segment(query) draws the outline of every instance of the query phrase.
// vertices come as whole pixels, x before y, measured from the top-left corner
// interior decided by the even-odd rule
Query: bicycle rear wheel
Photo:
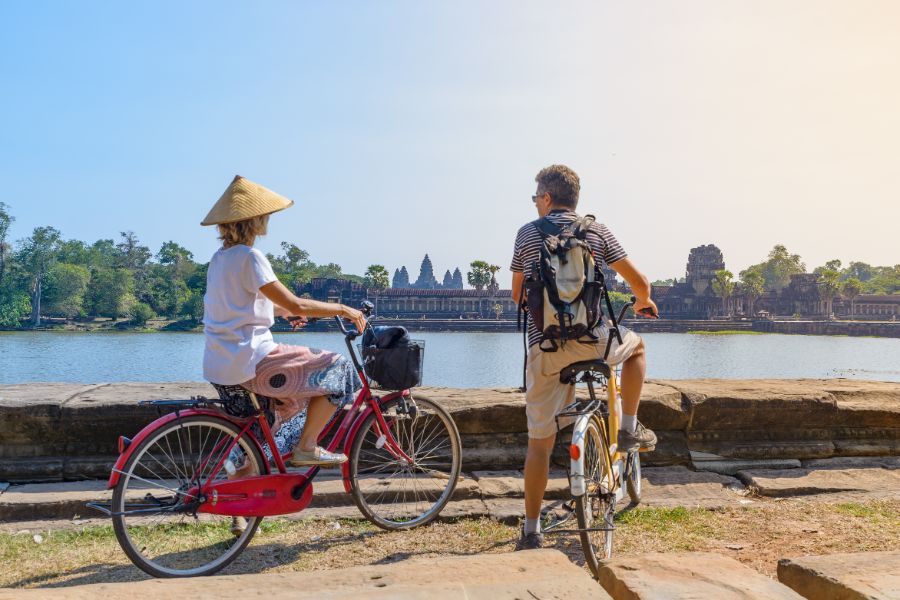
[[[210,480],[211,473],[233,440],[240,435],[240,429],[228,420],[208,415],[195,415],[172,421],[160,427],[143,440],[126,462],[112,497],[113,525],[118,542],[134,564],[146,573],[156,577],[181,577],[209,575],[222,569],[235,559],[255,534],[261,518],[247,518],[248,526],[239,536],[231,533],[231,517],[197,512],[198,501],[187,492]],[[242,436],[226,459],[243,475],[249,476],[264,473],[265,460],[258,448],[247,436]],[[213,480],[226,479],[226,468],[221,468]]]
[[[363,515],[376,525],[387,530],[409,529],[434,520],[452,496],[458,479],[461,465],[461,445],[459,433],[450,415],[439,405],[427,399],[414,400],[397,398],[383,405],[381,412],[395,441],[413,462],[409,464],[391,453],[374,413],[370,414],[362,424],[351,446],[349,467],[353,499]]]
[[[580,536],[586,562],[594,576],[598,578],[601,561],[609,559],[612,553],[613,535],[613,522],[615,511],[614,478],[609,466],[608,447],[605,439],[601,432],[601,423],[597,418],[591,418],[585,433],[583,458],[584,462],[585,493],[575,498],[575,507],[579,529],[597,529],[593,531],[581,531]]]

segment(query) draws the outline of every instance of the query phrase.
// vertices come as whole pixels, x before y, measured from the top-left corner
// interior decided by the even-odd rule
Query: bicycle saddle
[[[586,360],[573,363],[562,369],[560,373],[560,382],[564,384],[574,384],[578,376],[585,372],[597,373],[609,379],[611,372],[609,365],[602,359],[594,359],[592,360]]]

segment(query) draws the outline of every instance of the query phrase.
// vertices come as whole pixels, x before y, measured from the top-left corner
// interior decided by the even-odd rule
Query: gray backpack
[[[586,234],[595,219],[592,215],[587,215],[564,227],[555,224],[545,217],[532,223],[542,238],[540,260],[534,262],[524,283],[527,299],[528,314],[542,334],[539,346],[543,351],[553,352],[571,341],[582,343],[598,343],[595,329],[602,317],[600,303],[603,296],[603,281],[595,262],[592,249],[586,240]]]

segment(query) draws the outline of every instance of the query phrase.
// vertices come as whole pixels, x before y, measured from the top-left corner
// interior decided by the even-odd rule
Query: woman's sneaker
[[[294,450],[292,457],[288,464],[295,467],[308,466],[333,467],[340,466],[348,460],[344,454],[340,453],[332,453],[318,446],[312,451],[303,451],[298,448]]]
[[[248,522],[244,517],[240,516],[233,516],[230,531],[236,538],[243,534],[246,530],[248,526]]]
[[[652,449],[656,446],[657,438],[653,431],[648,429],[638,422],[635,429],[634,433],[630,433],[623,429],[619,430],[617,439],[618,451],[623,452],[631,452],[640,449]]]

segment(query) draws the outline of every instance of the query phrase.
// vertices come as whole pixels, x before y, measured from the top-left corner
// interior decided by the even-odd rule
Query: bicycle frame
[[[308,504],[312,494],[311,482],[320,469],[314,466],[301,473],[288,473],[286,463],[291,453],[271,452],[277,472],[273,474],[269,461],[265,462],[266,473],[261,475],[211,483],[221,471],[230,453],[241,438],[249,438],[262,454],[262,444],[250,430],[252,424],[258,422],[270,449],[277,449],[272,431],[256,395],[248,391],[255,412],[251,417],[243,419],[229,415],[220,410],[200,407],[206,399],[193,399],[189,402],[150,401],[158,405],[188,406],[184,411],[178,408],[173,412],[162,416],[143,428],[133,440],[119,437],[120,454],[113,468],[107,485],[110,490],[117,485],[124,467],[134,450],[145,439],[160,427],[172,421],[195,415],[212,416],[227,420],[240,428],[240,432],[219,455],[219,459],[206,478],[206,483],[196,480],[196,486],[185,492],[185,496],[211,501],[200,503],[198,512],[258,516],[299,512]],[[384,447],[394,458],[412,463],[412,459],[405,453],[393,436],[382,412],[382,405],[397,398],[409,397],[408,390],[388,394],[382,398],[374,396],[363,368],[352,346],[352,341],[360,334],[352,329],[348,331],[338,319],[350,356],[362,383],[362,388],[349,408],[335,412],[320,434],[319,441],[325,440],[339,422],[337,429],[327,449],[331,452],[350,449],[362,424],[370,414],[375,413],[376,432],[385,438]],[[342,466],[342,477],[346,493],[352,491],[348,462]],[[209,463],[203,463],[196,473],[202,473]]]

